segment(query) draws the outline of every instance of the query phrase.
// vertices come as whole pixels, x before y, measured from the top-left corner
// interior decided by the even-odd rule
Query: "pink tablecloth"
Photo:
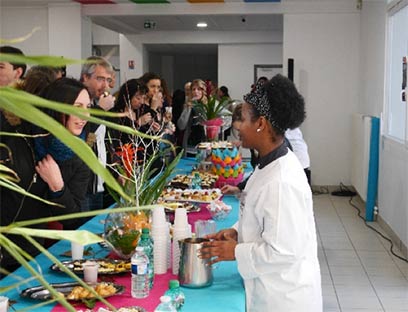
[[[117,284],[125,286],[125,292],[120,295],[113,296],[107,299],[111,304],[117,308],[129,306],[140,306],[144,308],[149,312],[153,312],[155,308],[160,302],[160,298],[168,288],[168,284],[169,280],[178,278],[177,275],[173,275],[170,268],[166,274],[156,275],[155,274],[154,285],[148,297],[144,299],[138,299],[132,298],[130,293],[131,287],[131,278],[130,273],[122,275],[112,276],[103,279]],[[199,212],[193,212],[188,214],[188,220],[192,227],[194,232],[194,222],[198,220],[207,220],[211,218],[211,216],[207,209],[203,206]],[[52,312],[67,311],[58,303],[52,310]],[[82,303],[75,306],[77,311],[84,310],[85,312],[86,308]],[[104,307],[106,306],[98,301],[93,311],[97,311],[99,307]],[[171,214],[170,219],[171,221]]]
[[[131,277],[130,273],[123,275],[114,277],[111,281],[117,284],[125,286],[125,291],[123,294],[114,296],[107,299],[111,304],[117,308],[129,306],[140,306],[144,308],[149,312],[153,312],[156,306],[160,303],[159,299],[168,288],[168,284],[169,280],[173,279],[177,279],[177,276],[172,274],[170,269],[166,274],[159,275],[155,275],[154,284],[153,288],[151,289],[148,297],[143,299],[138,299],[132,298],[131,293]],[[53,308],[52,312],[63,311],[67,310],[59,304]],[[76,311],[82,310],[86,310],[85,305],[79,304],[75,305]],[[98,302],[93,310],[93,311],[97,311],[99,307],[107,307],[100,302]]]

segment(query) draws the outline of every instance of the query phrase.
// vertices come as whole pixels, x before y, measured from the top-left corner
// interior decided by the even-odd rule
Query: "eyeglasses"
[[[109,78],[101,76],[97,76],[96,79],[98,82],[104,82],[111,83],[112,81],[112,79],[108,77]]]

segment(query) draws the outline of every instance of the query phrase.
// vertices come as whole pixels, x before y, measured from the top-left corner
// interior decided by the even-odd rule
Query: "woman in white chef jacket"
[[[210,264],[222,261],[237,260],[238,269],[244,281],[246,296],[246,311],[298,312],[322,312],[322,304],[320,270],[317,254],[317,243],[313,211],[312,194],[302,167],[294,153],[289,150],[284,142],[285,129],[298,127],[305,119],[304,100],[291,81],[281,75],[276,75],[262,87],[244,97],[245,102],[242,109],[242,120],[239,129],[243,147],[256,149],[260,156],[259,162],[241,195],[239,220],[233,227],[208,236],[211,240],[201,250],[201,258],[211,258]]]

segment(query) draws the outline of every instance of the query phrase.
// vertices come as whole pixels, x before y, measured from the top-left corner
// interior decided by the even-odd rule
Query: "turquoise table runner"
[[[186,301],[183,311],[187,312],[192,311],[196,312],[221,311],[245,311],[245,295],[242,280],[237,270],[236,263],[232,261],[220,263],[218,267],[214,271],[214,282],[212,286],[200,289],[194,289],[182,288],[186,296]],[[52,264],[44,255],[38,255],[32,265],[35,268],[40,267],[44,277],[50,283],[55,283],[68,282],[72,281],[69,277],[64,274],[52,271],[49,269]],[[19,297],[19,292],[26,288],[40,285],[35,281],[30,281],[21,286],[19,290],[15,289],[5,293],[0,292],[0,295],[6,296],[12,301],[17,301],[13,306],[14,310],[26,309],[39,302]],[[223,201],[234,208],[226,219],[222,221],[217,221],[217,229],[227,228],[232,226],[238,219],[239,203],[235,196],[224,196]],[[24,268],[20,268],[11,275],[0,281],[0,288],[9,286],[18,280],[27,279],[30,275]],[[94,217],[80,228],[88,230],[94,233],[103,233],[103,225],[101,221],[107,216],[104,215]],[[71,259],[60,256],[66,251],[70,250],[70,243],[67,241],[61,241],[48,248],[50,252],[55,255],[62,261]],[[177,173],[185,173],[190,172],[195,163],[194,159],[182,159],[177,167]],[[97,244],[91,245],[95,258],[103,258],[110,252]],[[55,304],[51,304],[35,309],[30,309],[27,311],[50,311],[54,308]]]

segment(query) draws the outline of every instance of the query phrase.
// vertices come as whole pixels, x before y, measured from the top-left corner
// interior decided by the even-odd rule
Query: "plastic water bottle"
[[[177,311],[171,303],[171,299],[170,297],[165,295],[166,296],[161,296],[160,299],[161,303],[158,305],[154,311],[155,312],[175,312]]]
[[[169,289],[165,292],[164,296],[169,296],[171,299],[171,304],[175,307],[177,311],[180,311],[183,305],[185,300],[185,296],[180,287],[179,282],[178,280],[170,280],[169,283]]]
[[[132,297],[137,298],[146,298],[149,294],[149,281],[148,270],[149,260],[143,251],[144,247],[136,247],[136,251],[133,255],[131,259],[131,279],[132,277],[131,286],[131,291]]]
[[[149,279],[149,289],[152,289],[154,280],[154,258],[153,247],[154,249],[153,241],[149,233],[149,229],[147,228],[143,228],[141,238],[138,244],[138,247],[143,247],[143,250],[146,256],[148,257],[149,261],[148,271]]]
[[[192,180],[192,189],[201,189],[201,181],[202,183],[201,178],[199,172],[195,172],[193,177]]]

